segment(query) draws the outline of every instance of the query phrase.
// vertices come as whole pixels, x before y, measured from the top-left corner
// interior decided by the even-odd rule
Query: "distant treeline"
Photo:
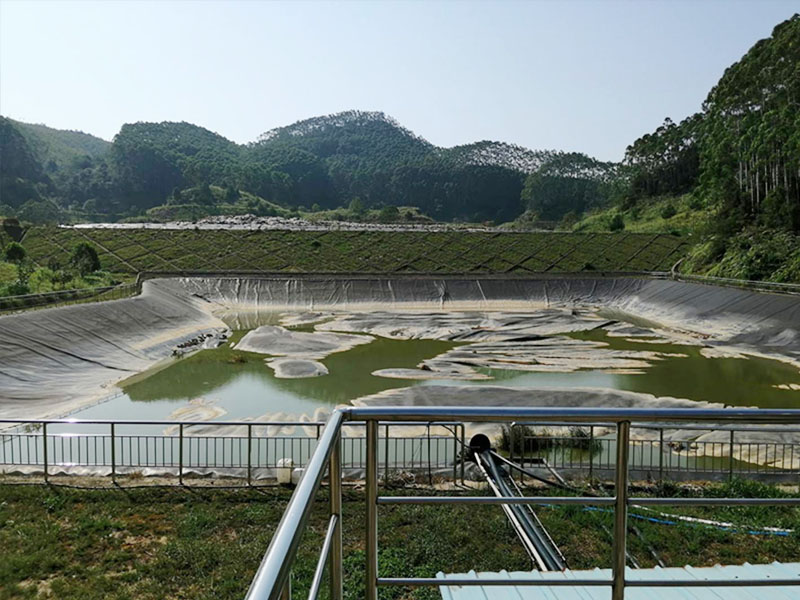
[[[266,215],[300,210],[315,211],[354,206],[364,209],[409,205],[440,221],[504,222],[523,217],[528,222],[570,222],[589,210],[619,206],[622,211],[651,197],[693,194],[713,215],[714,226],[721,232],[733,233],[748,225],[800,232],[800,16],[796,15],[776,27],[771,37],[756,43],[741,60],[729,68],[704,102],[701,111],[677,124],[668,118],[661,127],[630,144],[622,163],[602,163],[583,154],[531,150],[490,140],[448,149],[433,146],[382,113],[353,111],[306,120],[265,133],[256,142],[242,146],[206,129],[187,123],[137,123],[124,125],[111,143],[83,133],[21,123],[0,117],[0,214],[36,223],[70,219],[117,219],[159,214],[203,214],[229,210]],[[609,224],[614,230],[626,226],[620,217]]]
[[[381,113],[350,112],[311,119],[266,133],[255,143],[240,146],[206,129],[187,123],[137,123],[124,125],[110,144],[86,134],[62,131],[1,119],[2,134],[2,168],[1,213],[37,222],[58,220],[59,212],[116,218],[137,216],[148,209],[166,204],[217,205],[221,200],[231,205],[241,200],[242,193],[265,201],[250,208],[269,214],[277,206],[290,209],[321,210],[358,205],[368,209],[386,206],[415,206],[437,220],[484,221],[504,222],[514,219],[531,204],[540,204],[543,218],[560,217],[559,196],[575,211],[602,200],[593,182],[599,175],[602,180],[615,167],[580,154],[533,151],[504,143],[484,142],[449,149],[437,148]],[[574,187],[589,188],[576,203],[572,200]],[[223,198],[211,191],[211,186],[226,190]],[[558,177],[572,181],[572,185],[557,184]],[[535,189],[549,196],[541,202]],[[533,172],[541,175],[525,184]]]

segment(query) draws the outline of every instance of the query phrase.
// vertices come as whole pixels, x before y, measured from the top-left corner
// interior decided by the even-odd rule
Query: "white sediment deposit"
[[[192,422],[212,421],[218,419],[228,412],[221,407],[214,405],[213,401],[203,398],[190,399],[186,405],[182,406],[175,410],[168,416],[168,420]],[[169,426],[163,431],[167,435],[172,435],[178,430],[178,426]]]
[[[314,360],[295,358],[278,358],[265,361],[268,366],[273,369],[276,378],[288,379],[314,377],[328,375],[329,371],[325,365],[319,362]]]
[[[443,379],[460,380],[491,380],[490,376],[472,370],[466,371],[453,369],[449,369],[443,364],[443,368],[438,370],[422,369],[394,368],[381,369],[372,372],[372,375],[387,378],[417,380],[439,380]]]
[[[394,339],[426,339],[468,342],[513,340],[518,341],[528,338],[594,329],[611,322],[589,312],[572,310],[540,308],[526,313],[497,311],[489,312],[417,312],[375,311],[341,315],[316,326],[317,330],[367,333]]]
[[[458,347],[423,363],[432,369],[440,369],[449,364],[458,364],[484,368],[538,372],[573,372],[581,369],[604,370],[640,370],[649,367],[651,361],[662,359],[666,355],[656,352],[637,350],[616,350],[607,348],[605,343],[579,340],[560,336],[535,340],[492,342],[481,342]]]
[[[281,326],[262,326],[247,333],[235,347],[238,350],[259,353],[274,356],[281,356],[314,360],[320,360],[334,353],[349,350],[359,345],[369,343],[374,340],[372,336],[317,332],[303,332],[291,331]]]

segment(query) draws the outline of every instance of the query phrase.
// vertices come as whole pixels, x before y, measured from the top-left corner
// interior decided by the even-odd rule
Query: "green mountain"
[[[162,122],[125,124],[114,138],[110,153],[110,160],[115,176],[116,194],[108,197],[121,204],[118,208],[130,211],[132,207],[144,209],[163,204],[175,190],[212,183],[226,183],[235,181],[242,155],[242,148],[233,142],[204,128],[187,123]]]
[[[242,146],[204,128],[187,123],[137,123],[124,125],[111,144],[79,132],[65,132],[4,119],[3,126],[7,131],[4,154],[13,158],[2,162],[4,213],[34,220],[57,220],[65,217],[106,219],[134,215],[165,204],[196,207],[182,212],[170,209],[169,214],[194,214],[224,210],[245,195],[249,202],[275,212],[275,207],[335,209],[357,203],[367,209],[388,206],[415,206],[439,220],[508,221],[522,213],[521,194],[525,177],[553,159],[569,160],[555,152],[534,151],[508,144],[486,141],[450,149],[437,147],[398,124],[394,119],[378,112],[349,111],[305,120],[264,133],[256,142]],[[36,213],[28,202],[47,203],[47,210]],[[225,191],[212,193],[211,186]]]
[[[40,124],[29,124],[11,120],[27,141],[46,171],[51,173],[59,169],[69,168],[77,162],[104,157],[111,148],[111,143],[95,136],[78,131],[54,129]]]

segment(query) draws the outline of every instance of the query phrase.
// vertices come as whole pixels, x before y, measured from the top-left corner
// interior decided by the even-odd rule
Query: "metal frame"
[[[292,567],[313,499],[326,467],[330,465],[332,493],[340,494],[340,487],[334,483],[333,476],[339,467],[333,445],[338,445],[340,427],[347,422],[365,422],[367,430],[366,511],[366,576],[365,587],[367,600],[377,600],[378,588],[384,586],[439,586],[448,585],[513,586],[611,586],[613,600],[624,600],[626,587],[800,586],[800,580],[789,579],[689,581],[667,580],[628,581],[625,576],[627,509],[633,504],[713,506],[727,503],[730,499],[710,498],[633,498],[628,495],[628,451],[630,430],[633,423],[670,422],[746,423],[800,425],[800,410],[723,409],[719,410],[691,409],[504,408],[356,407],[335,411],[326,425],[317,450],[291,500],[247,594],[249,600],[284,598]],[[548,497],[510,498],[496,497],[445,498],[441,497],[395,497],[378,495],[378,423],[407,421],[419,423],[448,420],[455,422],[517,422],[524,419],[545,422],[589,423],[593,422],[610,423],[616,425],[618,438],[616,458],[615,493],[614,498]],[[449,503],[482,504],[506,504],[539,501],[555,505],[614,505],[614,538],[612,552],[612,576],[611,580],[485,579],[392,578],[378,576],[378,506],[382,504],[445,504]],[[340,582],[331,589],[331,600],[341,600],[341,538],[330,530],[339,530],[340,513],[335,512],[332,498],[330,522],[318,568],[329,557],[332,578]],[[800,505],[800,498],[780,499],[736,498],[729,503],[740,505]],[[317,576],[316,572],[311,592],[318,591]]]

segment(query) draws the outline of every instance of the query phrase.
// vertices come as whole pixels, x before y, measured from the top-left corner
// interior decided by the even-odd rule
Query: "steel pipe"
[[[333,450],[333,441],[338,438],[343,416],[340,411],[334,410],[322,433],[317,449],[306,466],[306,470],[293,495],[246,595],[246,599],[259,600],[265,599],[280,600],[282,591],[289,580],[291,568],[313,505],[312,500],[318,488]]]
[[[366,540],[366,578],[365,587],[367,600],[377,600],[378,558],[378,526],[377,503],[378,468],[378,420],[367,421],[366,444]]]
[[[382,496],[377,498],[377,503],[382,505],[405,504],[478,504],[482,505],[489,504],[537,504],[570,505],[609,506],[616,504],[616,499],[611,497],[589,497],[537,496],[523,497],[503,496],[499,497],[451,496]]]
[[[332,514],[329,519],[329,523],[319,558],[309,590],[308,600],[316,600],[319,594],[324,573],[325,566],[330,554],[333,542],[336,532],[339,528],[338,523],[338,515]]]
[[[343,594],[343,547],[341,522],[342,514],[342,479],[341,450],[341,437],[339,433],[334,440],[329,462],[330,504],[330,514],[337,517],[337,523],[333,537],[330,558],[330,600],[342,600]]]
[[[625,570],[627,551],[627,532],[628,468],[630,422],[624,420],[617,425],[617,442],[615,484],[614,526],[612,550],[612,600],[624,600],[625,578]]]
[[[436,586],[529,586],[533,587],[540,586],[559,586],[563,587],[596,586],[610,586],[612,581],[601,579],[570,579],[566,578],[558,579],[543,579],[495,578],[479,578],[450,577],[446,578],[378,578],[378,585],[382,587],[391,586],[417,587]]]
[[[478,422],[508,422],[527,419],[545,422],[590,423],[601,421],[609,423],[636,422],[707,422],[712,423],[739,422],[773,424],[800,424],[800,410],[794,409],[642,409],[536,407],[424,407],[397,406],[389,407],[365,407],[344,407],[345,418],[350,421],[364,420],[429,422],[433,419],[451,419],[455,421]]]

